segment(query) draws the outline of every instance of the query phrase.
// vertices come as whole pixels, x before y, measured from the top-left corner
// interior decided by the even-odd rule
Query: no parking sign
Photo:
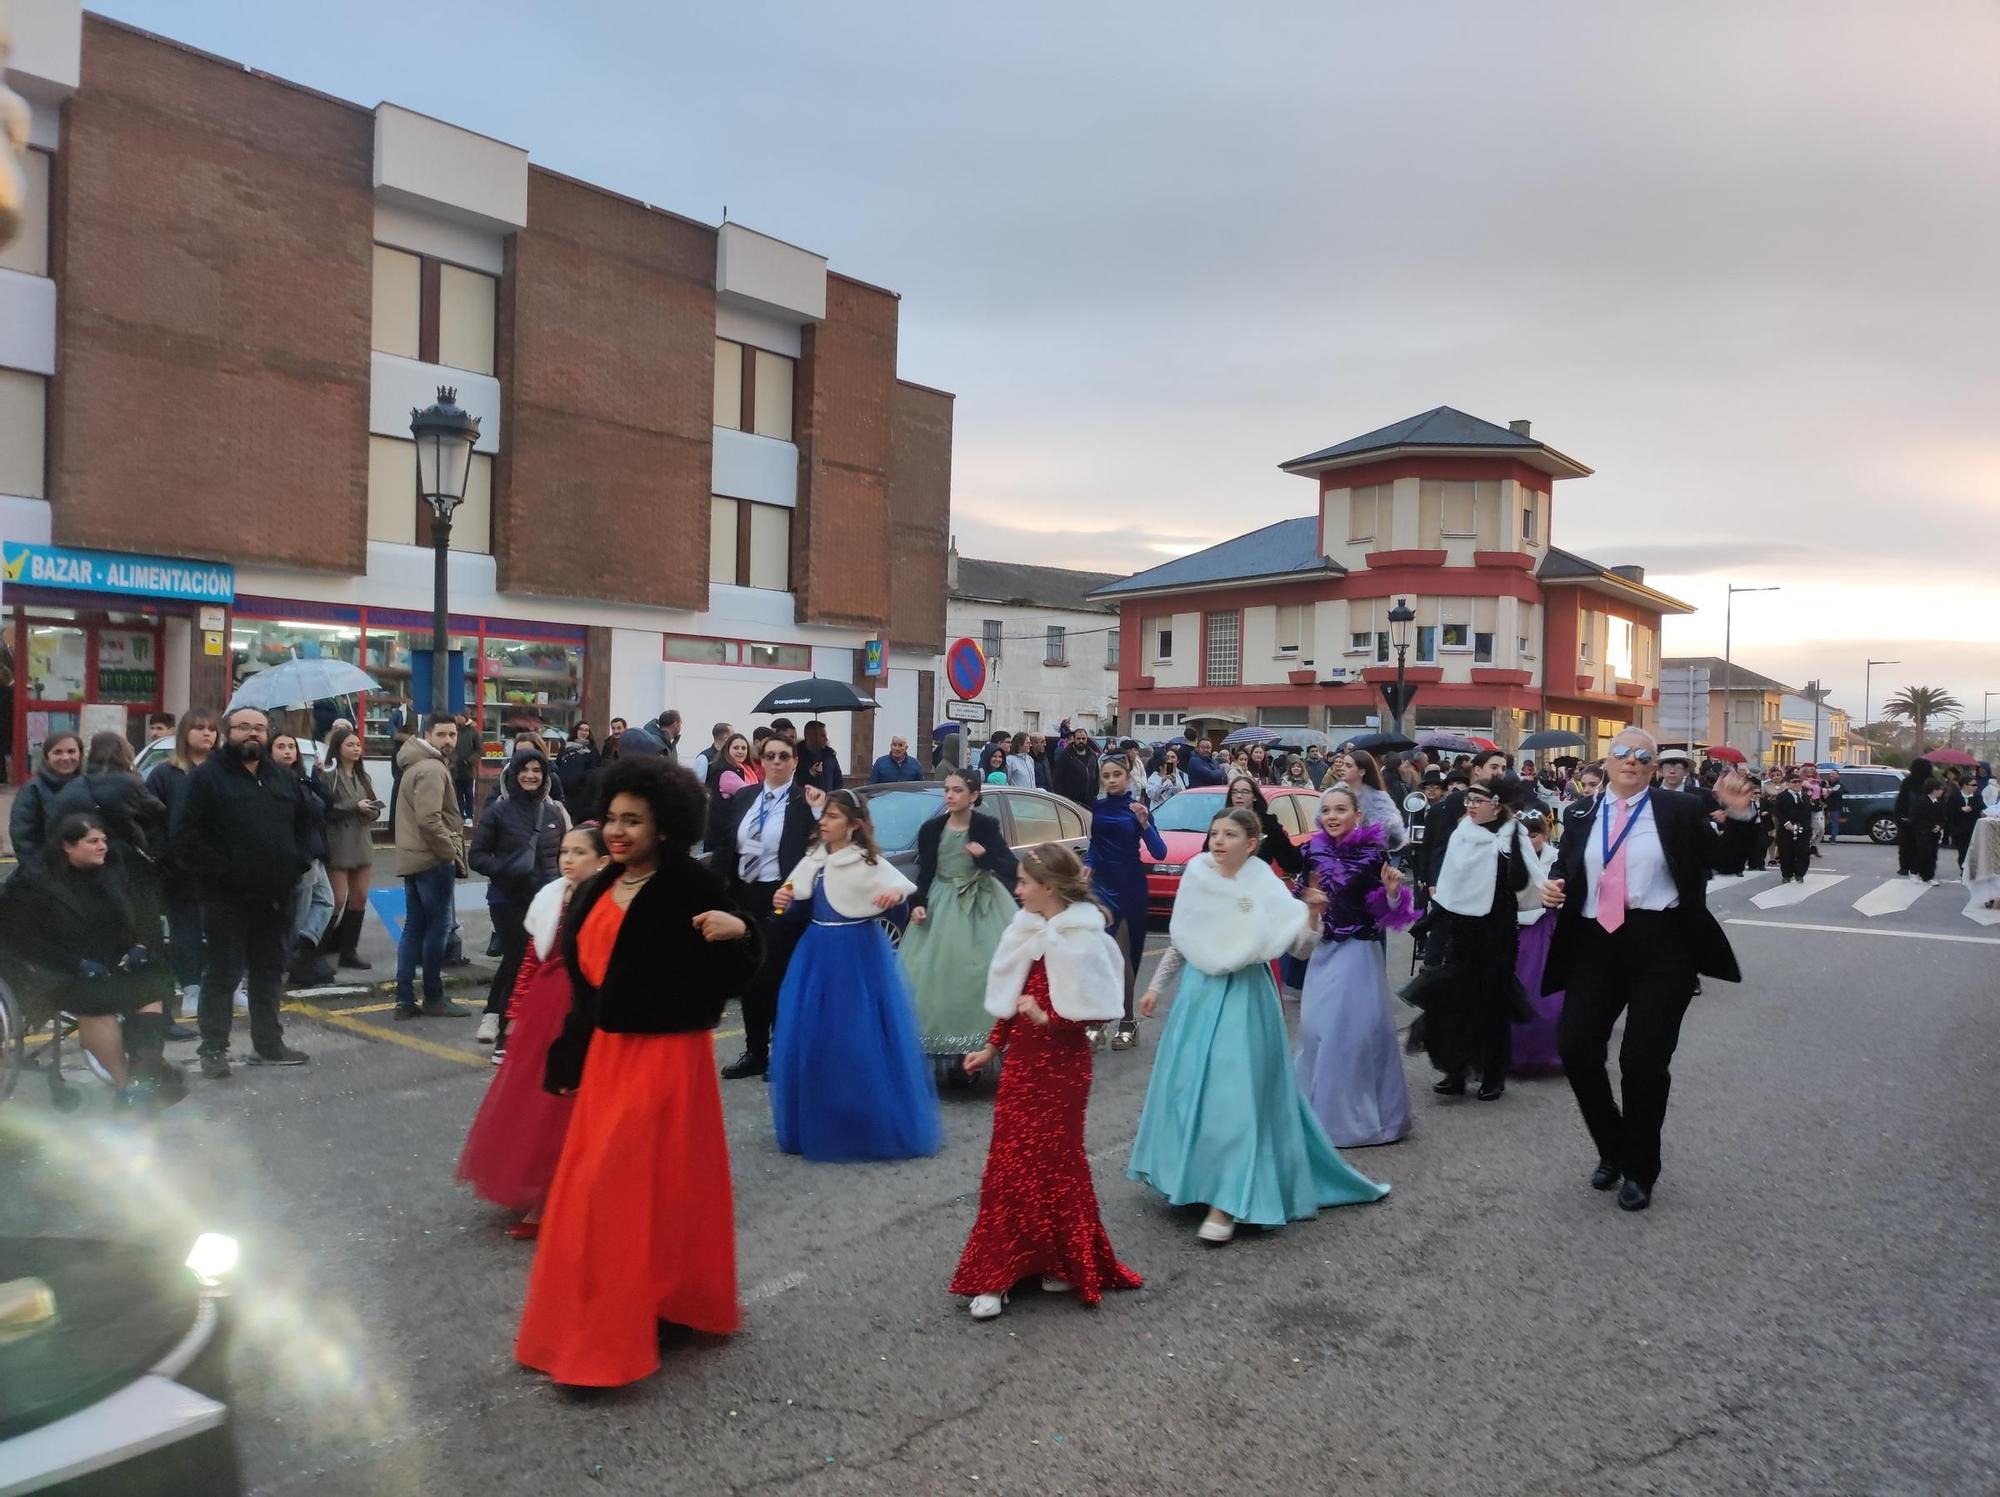
[[[946,673],[948,682],[955,694],[962,700],[973,700],[983,691],[987,678],[987,660],[979,643],[971,637],[962,637],[952,643],[946,654]]]

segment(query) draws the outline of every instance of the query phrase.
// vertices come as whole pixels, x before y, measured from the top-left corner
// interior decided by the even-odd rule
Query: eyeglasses
[[[788,751],[770,751],[766,750],[761,756],[764,761],[768,763],[782,762],[794,759],[795,755]]]
[[[1630,759],[1642,765],[1651,764],[1655,758],[1654,751],[1628,744],[1613,744],[1608,751],[1611,758],[1621,760]]]

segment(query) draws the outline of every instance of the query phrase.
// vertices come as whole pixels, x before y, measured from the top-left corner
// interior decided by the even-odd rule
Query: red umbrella
[[[1487,752],[1497,751],[1497,745],[1492,739],[1476,735],[1468,735],[1470,739],[1479,750]]]
[[[1727,745],[1711,747],[1705,752],[1708,758],[1740,764],[1745,763],[1745,756],[1743,752]]]
[[[1953,748],[1940,748],[1927,751],[1922,756],[1930,761],[1933,766],[1950,766],[1975,767],[1979,761],[1972,754]]]

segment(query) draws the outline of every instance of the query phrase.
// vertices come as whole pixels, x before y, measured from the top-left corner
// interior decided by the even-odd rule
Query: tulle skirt
[[[1562,1064],[1557,1045],[1557,1026],[1564,1003],[1563,991],[1544,996],[1540,991],[1557,921],[1557,911],[1547,909],[1536,923],[1521,930],[1516,972],[1534,1016],[1512,1027],[1510,1071],[1516,1074],[1544,1074],[1561,1071]]]
[[[1410,1131],[1410,1102],[1399,1043],[1392,1015],[1384,949],[1374,938],[1322,941],[1312,955],[1303,981],[1295,1071],[1296,1080],[1332,1143],[1341,1148],[1395,1143]]]

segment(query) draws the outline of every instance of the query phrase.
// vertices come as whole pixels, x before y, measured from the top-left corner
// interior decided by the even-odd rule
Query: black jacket
[[[566,804],[576,803],[584,793],[591,773],[597,768],[600,761],[598,752],[593,745],[577,740],[572,740],[564,745],[556,761],[555,772],[563,793],[562,798]]]
[[[546,790],[529,796],[518,788],[518,771],[524,763],[534,761],[542,766],[545,788],[551,780],[547,757],[535,750],[520,750],[509,762],[502,774],[505,793],[491,798],[475,827],[467,859],[471,868],[489,879],[489,903],[527,905],[542,886],[559,875],[559,852],[568,825]]]
[[[1700,800],[1690,794],[1655,788],[1649,803],[1679,903],[1669,914],[1679,923],[1679,945],[1692,953],[1696,972],[1730,982],[1741,982],[1741,972],[1725,933],[1706,905],[1706,880],[1723,860],[1723,842],[1703,813]],[[1552,876],[1565,880],[1565,893],[1542,984],[1544,995],[1565,990],[1588,895],[1586,849],[1605,798],[1600,798],[1590,815],[1567,823]]]
[[[544,1074],[545,1089],[556,1093],[579,1085],[592,1033],[659,1034],[713,1030],[729,996],[738,992],[755,972],[763,952],[758,923],[737,906],[723,880],[690,858],[669,852],[653,878],[639,888],[625,914],[602,985],[592,985],[581,972],[577,938],[589,913],[625,874],[621,865],[612,864],[574,893],[560,934],[560,948],[572,982],[572,1006],[562,1034],[548,1051]],[[691,923],[696,915],[713,909],[746,916],[747,936],[734,942],[707,942]]]
[[[1446,849],[1451,833],[1464,814],[1464,794],[1462,788],[1454,787],[1438,802],[1430,808],[1426,816],[1419,881],[1434,888],[1441,872]],[[1565,836],[1571,823],[1565,823]]]
[[[739,875],[741,835],[746,818],[754,814],[756,805],[766,790],[762,784],[744,787],[730,800],[716,841],[708,856],[708,867],[724,878],[740,898],[742,883]],[[784,808],[784,821],[779,850],[779,878],[783,880],[804,857],[817,825],[805,798],[803,782],[794,777]]]
[[[1099,798],[1099,759],[1094,753],[1077,754],[1071,746],[1065,745],[1050,759],[1050,788],[1056,793],[1087,809]]]
[[[1805,792],[1788,790],[1780,793],[1772,803],[1772,812],[1775,823],[1781,827],[1789,825],[1795,829],[1793,835],[1810,835],[1812,823],[1812,806]]]
[[[56,797],[73,777],[58,777],[44,766],[37,770],[31,780],[18,791],[9,818],[10,841],[20,866],[24,867],[44,849],[55,819],[52,812]]]
[[[46,1006],[90,1014],[116,1011],[121,1005],[104,1001],[112,986],[109,975],[129,948],[140,944],[139,929],[124,877],[114,863],[97,870],[73,870],[59,848],[23,861],[18,872],[0,891],[0,947],[17,983],[25,979],[28,990]],[[84,963],[99,969],[87,977]]]
[[[221,903],[286,906],[307,866],[312,827],[305,782],[292,769],[260,760],[255,775],[221,749],[189,774],[171,823],[170,850],[179,867],[198,882],[200,898]]]
[[[50,829],[65,816],[76,813],[93,813],[101,817],[114,848],[129,849],[149,862],[155,862],[164,854],[167,833],[166,808],[135,772],[106,771],[81,774],[68,781],[54,799],[49,820]]]
[[[161,843],[162,855],[161,866],[168,874],[181,871],[172,855],[170,840],[166,834],[171,825],[173,814],[184,792],[189,771],[167,760],[156,766],[145,779],[146,789],[164,806]]]
[[[972,812],[967,840],[982,846],[985,852],[975,860],[979,868],[999,879],[1011,896],[1018,871],[1017,859],[1007,845],[997,819],[976,809]],[[940,814],[923,823],[917,834],[918,865],[914,877],[916,889],[908,901],[912,911],[927,906],[931,883],[935,880],[942,835],[948,818]]]
[[[1303,852],[1293,841],[1273,812],[1265,809],[1260,815],[1263,831],[1258,856],[1286,878],[1295,878],[1304,872],[1305,864]]]

